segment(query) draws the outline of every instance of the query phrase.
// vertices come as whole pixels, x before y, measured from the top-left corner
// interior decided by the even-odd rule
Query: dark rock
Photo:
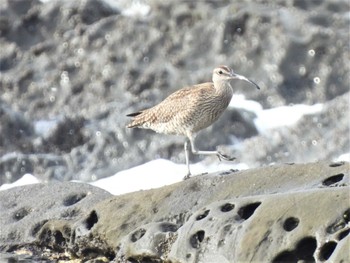
[[[49,136],[45,139],[43,143],[43,147],[45,152],[54,152],[52,153],[59,152],[57,153],[66,152],[70,152],[74,147],[80,146],[84,144],[86,140],[84,137],[82,130],[84,126],[84,119],[80,117],[81,118],[75,119],[69,119],[67,118],[60,122],[58,124]]]
[[[0,100],[0,155],[4,155],[6,151],[13,151],[19,149],[20,151],[27,152],[31,151],[32,146],[31,143],[31,138],[34,133],[34,129],[32,124],[29,119],[24,116],[21,112],[15,110],[5,103]]]

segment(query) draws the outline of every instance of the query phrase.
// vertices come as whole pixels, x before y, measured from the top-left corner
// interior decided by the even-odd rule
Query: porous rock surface
[[[94,187],[87,184],[66,182],[64,183],[57,182],[53,183],[28,185],[18,187],[0,192],[0,249],[3,251],[9,251],[18,244],[32,244],[36,242],[42,242],[46,245],[50,244],[50,237],[57,241],[65,238],[70,237],[72,229],[69,223],[74,222],[81,217],[94,205],[100,201],[111,196],[111,194],[99,188]],[[51,224],[55,226],[60,225],[64,230],[59,233],[52,230],[49,235],[44,231],[50,231]],[[62,249],[61,243],[55,248]]]
[[[349,163],[318,162],[305,164],[285,164],[244,171],[229,171],[213,174],[195,176],[191,179],[161,188],[105,198],[94,206],[89,207],[84,215],[80,214],[75,220],[53,219],[39,226],[34,236],[36,248],[57,252],[65,259],[73,257],[84,260],[98,260],[116,262],[293,262],[305,261],[310,262],[350,262],[348,248],[350,244]],[[17,244],[9,250],[13,252],[28,245],[17,240]],[[7,227],[14,222],[2,219],[3,227]],[[10,237],[2,233],[2,242]],[[70,235],[65,232],[67,228],[71,229]],[[3,250],[11,247],[2,245]],[[51,199],[49,194],[46,199]]]
[[[285,0],[275,1],[170,1],[154,0],[136,1],[118,0],[115,8],[100,0],[61,0],[53,1],[25,0],[1,0],[0,5],[0,122],[0,175],[0,184],[13,182],[26,173],[32,173],[44,180],[65,180],[76,179],[87,181],[112,175],[120,171],[159,157],[181,163],[186,159],[183,153],[183,138],[171,137],[140,130],[125,130],[126,114],[157,104],[172,92],[184,86],[209,81],[213,67],[222,64],[226,64],[257,82],[262,89],[258,91],[244,82],[234,82],[234,91],[261,103],[266,108],[299,103],[308,104],[327,103],[348,92],[350,71],[348,60],[349,47],[348,0],[318,1]],[[204,131],[197,139],[198,148],[212,150],[218,145],[230,145],[232,138],[245,139],[253,137],[257,141],[274,141],[275,137],[259,138],[252,122],[253,117],[249,113],[231,109],[226,111],[217,123]],[[244,158],[249,167],[257,167],[275,161],[274,155],[280,156],[282,146],[266,148],[256,152],[254,147],[238,149],[237,156],[249,153],[249,158]],[[295,141],[286,135],[283,139],[283,151],[291,155],[283,160],[308,162],[317,160],[321,156],[305,155],[301,152],[294,151]],[[349,150],[348,134],[342,134],[344,140],[337,144],[336,151],[332,144],[325,143],[321,153],[332,159]],[[329,130],[333,138],[337,138],[343,127],[336,119],[330,119]],[[301,135],[300,141],[314,141],[312,129],[300,132],[303,126],[295,128]],[[130,14],[134,4],[144,7],[145,12],[140,14]],[[306,125],[311,127],[322,124],[322,120],[316,121],[309,119]],[[333,105],[339,111],[338,104]]]

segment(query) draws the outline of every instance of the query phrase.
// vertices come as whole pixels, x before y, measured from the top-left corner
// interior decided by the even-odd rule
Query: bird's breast
[[[207,127],[214,123],[222,114],[228,106],[231,100],[232,96],[232,92],[228,91],[228,92],[224,94],[220,93],[213,94],[207,97],[198,104],[197,109],[193,123],[192,128],[194,132],[198,131]]]

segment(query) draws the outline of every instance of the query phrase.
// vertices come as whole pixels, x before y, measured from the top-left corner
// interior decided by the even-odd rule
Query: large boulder
[[[35,256],[42,258],[93,260],[120,262],[243,262],[251,261],[262,262],[296,262],[303,260],[310,262],[346,262],[350,260],[348,250],[350,243],[350,208],[349,163],[318,162],[318,163],[278,165],[236,172],[230,171],[194,177],[188,180],[160,188],[110,197],[101,190],[75,183],[26,186],[0,192],[1,208],[0,220],[1,224],[0,245],[2,252],[12,252],[5,257],[15,258],[18,253],[26,254],[29,259]]]

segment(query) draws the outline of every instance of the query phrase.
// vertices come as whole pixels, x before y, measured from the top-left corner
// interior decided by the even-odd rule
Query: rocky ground
[[[0,8],[0,184],[13,182],[26,173],[31,173],[48,184],[28,185],[0,192],[0,261],[53,260],[57,259],[96,262],[245,262],[250,261],[289,262],[350,262],[346,248],[350,247],[349,163],[332,163],[337,156],[349,152],[349,96],[350,76],[349,53],[349,4],[348,0],[320,1],[283,0],[279,1],[164,1],[156,0],[132,1],[62,0],[56,1],[22,0],[1,0]],[[230,171],[197,177],[162,188],[116,196],[86,184],[65,182],[69,180],[91,181],[157,158],[164,158],[180,163],[184,163],[183,138],[162,135],[144,130],[126,130],[127,114],[155,104],[180,87],[210,80],[212,68],[224,63],[258,83],[262,89],[258,91],[243,82],[234,82],[234,91],[258,102],[266,109],[284,105],[323,103],[323,111],[302,118],[296,125],[280,128],[260,134],[254,124],[254,113],[238,109],[228,109],[219,121],[201,133],[197,139],[198,148],[211,150],[218,147],[254,169],[238,172]],[[203,159],[191,157],[193,162]]]
[[[157,189],[137,192],[119,196],[112,196],[100,189],[80,183],[59,183],[30,185],[18,187],[0,192],[0,223],[1,227],[0,238],[0,260],[28,259],[71,260],[75,258],[75,262],[194,262],[205,262],[209,263],[232,262],[349,262],[350,230],[350,208],[349,163],[340,163],[318,162],[319,163],[279,165],[238,172],[227,171],[221,173],[197,176],[182,182]]]
[[[334,158],[349,151],[350,144],[348,136],[350,67],[348,61],[349,48],[348,1],[281,1],[270,3],[263,1],[182,1],[178,2],[151,0],[135,3],[128,1],[113,2],[113,7],[101,1],[91,0],[71,1],[5,0],[0,2],[0,88],[0,184],[12,182],[28,172],[45,181],[77,179],[87,181],[109,176],[121,170],[158,158],[170,159],[180,163],[184,163],[183,138],[159,135],[149,131],[125,130],[126,114],[155,104],[182,86],[210,80],[212,68],[224,63],[257,82],[263,88],[259,92],[242,82],[233,83],[235,91],[261,103],[266,109],[284,105],[326,103],[325,112],[304,119],[297,127],[282,129],[267,135],[258,135],[250,113],[229,109],[216,124],[199,135],[197,142],[201,149],[212,149],[221,144],[252,168],[275,162],[304,162]],[[240,147],[230,148],[232,136],[242,141]]]

